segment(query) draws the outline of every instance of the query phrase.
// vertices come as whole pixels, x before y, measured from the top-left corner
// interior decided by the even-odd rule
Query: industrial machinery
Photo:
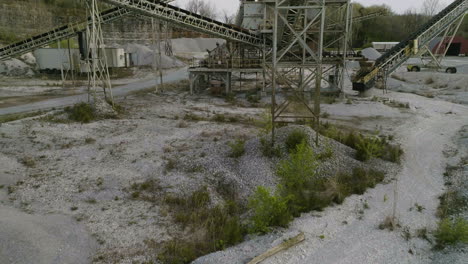
[[[91,26],[96,27],[96,21],[103,23],[112,21],[130,13],[163,21],[171,25],[225,39],[228,43],[211,52],[206,61],[190,69],[191,85],[192,93],[201,79],[220,78],[225,84],[227,94],[231,91],[232,74],[255,73],[263,76],[262,91],[272,91],[272,104],[273,138],[274,139],[274,124],[302,121],[319,123],[320,113],[320,96],[324,88],[330,91],[341,91],[344,85],[346,61],[357,56],[349,46],[353,19],[351,0],[242,0],[239,14],[235,25],[223,23],[168,4],[171,1],[145,0],[100,0],[117,7],[103,12],[83,23],[65,26],[14,44],[0,48],[0,60],[19,55],[59,40],[69,38]],[[363,91],[372,87],[377,79],[386,80],[387,76],[411,57],[426,52],[428,43],[441,33],[448,34],[449,29],[463,18],[467,10],[468,0],[456,0],[408,38],[389,50],[372,65],[362,68],[353,80],[353,90]],[[356,19],[363,20],[380,14],[370,14]]]
[[[401,42],[377,59],[374,66],[362,69],[356,76],[353,81],[353,90],[360,91],[364,91],[373,87],[377,79],[383,79],[385,84],[386,77],[396,70],[400,66],[410,58],[414,56],[428,51],[427,45],[432,40],[449,29],[453,25],[461,22],[466,14],[468,7],[468,0],[456,0],[426,23],[408,38]]]

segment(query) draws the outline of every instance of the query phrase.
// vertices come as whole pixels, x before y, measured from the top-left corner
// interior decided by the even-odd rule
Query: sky
[[[423,0],[355,0],[354,2],[360,3],[366,6],[379,4],[385,4],[390,6],[394,11],[398,13],[402,13],[410,8],[414,8],[418,11],[420,11]],[[224,10],[233,15],[237,10],[239,5],[239,0],[208,0],[214,5],[221,15]],[[176,0],[175,3],[179,6],[183,7],[189,0]],[[440,0],[444,6],[448,5],[452,0]]]

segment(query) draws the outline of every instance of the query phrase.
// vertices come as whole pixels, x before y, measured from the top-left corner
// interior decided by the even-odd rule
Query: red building
[[[453,41],[448,50],[446,56],[451,56],[468,55],[468,40],[462,37],[458,36],[456,36],[453,40]],[[433,46],[431,51],[435,54],[440,44],[440,48],[438,54],[442,54],[450,41],[451,37],[446,37],[444,41],[440,41]]]

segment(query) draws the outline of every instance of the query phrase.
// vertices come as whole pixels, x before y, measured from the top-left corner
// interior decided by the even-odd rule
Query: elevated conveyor
[[[260,38],[246,30],[210,19],[167,4],[174,0],[164,0],[160,1],[152,0],[102,0],[118,7],[101,12],[102,23],[107,23],[118,19],[133,12],[142,15],[156,18],[167,21],[179,27],[186,28],[199,32],[208,34],[238,42],[242,42],[253,45],[259,45],[263,42]],[[52,30],[0,48],[0,61],[21,55],[54,42],[72,37],[78,33],[84,31],[91,22],[91,17],[88,21],[74,24],[66,25]]]
[[[393,72],[406,61],[426,46],[436,37],[454,23],[464,17],[468,9],[468,0],[456,0],[438,14],[431,19],[409,37],[394,47],[377,59],[374,66],[368,70],[361,70],[353,81],[353,90],[360,91],[364,91],[372,88],[379,76],[387,76]]]
[[[245,29],[240,28],[233,25],[226,24],[209,18],[198,15],[177,7],[168,4],[161,1],[149,0],[101,0],[104,2],[124,8],[143,15],[156,18],[170,23],[175,26],[192,30],[198,32],[207,34],[235,42],[239,42],[256,46],[263,44],[263,40],[258,36]]]
[[[31,51],[50,44],[61,40],[70,38],[75,36],[77,33],[85,31],[87,26],[91,24],[91,17],[85,22],[77,23],[75,24],[65,25],[47,32],[37,35],[1,48],[0,49],[0,61],[24,54]],[[120,18],[130,13],[130,11],[119,7],[117,7],[101,12],[102,23],[107,23]]]

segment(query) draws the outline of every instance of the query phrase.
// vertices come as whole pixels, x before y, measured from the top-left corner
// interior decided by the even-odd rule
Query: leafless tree
[[[422,13],[427,16],[433,16],[437,14],[442,8],[442,6],[440,0],[425,0],[422,5]]]
[[[193,13],[195,13],[205,17],[208,17],[214,19],[217,17],[216,12],[214,6],[207,1],[205,0],[190,0],[186,5],[185,9]]]
[[[419,14],[416,9],[409,9],[405,11],[405,12],[401,17],[402,22],[403,24],[403,28],[408,32],[412,32],[416,31],[423,22],[424,22],[423,15]]]
[[[230,15],[227,10],[223,10],[222,19],[223,22],[227,24],[234,24],[236,19],[237,14],[232,14]]]

